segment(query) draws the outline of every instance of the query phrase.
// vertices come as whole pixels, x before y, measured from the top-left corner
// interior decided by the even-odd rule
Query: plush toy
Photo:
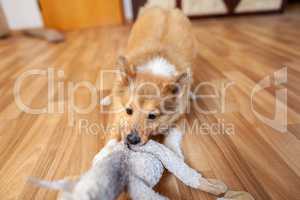
[[[99,161],[95,162],[90,170],[89,170],[76,181],[61,180],[59,181],[49,182],[35,179],[31,179],[31,182],[39,186],[60,190],[63,190],[60,200],[115,200],[122,192],[126,190],[132,200],[164,200],[168,198],[157,193],[152,189],[159,181],[163,173],[165,168],[185,184],[191,187],[205,191],[215,195],[218,195],[227,192],[227,187],[223,182],[213,179],[205,179],[198,172],[186,165],[182,159],[169,149],[163,145],[151,140],[143,146],[129,145],[122,143],[117,144],[111,153]]]

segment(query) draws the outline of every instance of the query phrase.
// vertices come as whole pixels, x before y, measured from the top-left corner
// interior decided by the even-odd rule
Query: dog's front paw
[[[214,179],[205,179],[201,178],[200,182],[200,186],[199,189],[200,189],[207,192],[215,195],[219,195],[225,193],[228,189],[227,187],[222,181]]]

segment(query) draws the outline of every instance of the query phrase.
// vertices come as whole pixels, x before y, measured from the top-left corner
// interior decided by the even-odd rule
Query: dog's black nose
[[[141,140],[139,136],[137,131],[133,130],[129,135],[128,134],[126,139],[128,143],[134,145],[140,143]]]

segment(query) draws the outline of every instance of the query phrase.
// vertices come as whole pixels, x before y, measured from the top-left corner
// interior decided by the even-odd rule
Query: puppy
[[[110,96],[103,99],[102,103],[107,104],[112,103],[111,110],[114,111],[114,124],[121,124],[125,122],[126,126],[120,127],[118,131],[110,135],[106,145],[94,159],[98,160],[105,156],[109,153],[111,148],[121,140],[131,144],[142,145],[146,143],[150,136],[158,134],[166,134],[164,144],[167,146],[181,157],[183,157],[180,145],[183,134],[179,126],[181,117],[186,113],[189,101],[190,88],[192,84],[192,71],[196,56],[195,39],[190,21],[180,10],[176,9],[167,10],[160,8],[143,8],[131,31],[126,49],[123,55],[118,58],[116,64],[119,70],[118,78],[114,83],[114,87]]]

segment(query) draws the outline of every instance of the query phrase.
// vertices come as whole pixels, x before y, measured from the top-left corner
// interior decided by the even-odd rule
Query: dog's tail
[[[64,179],[63,180],[51,181],[41,180],[37,178],[33,177],[29,177],[27,180],[33,185],[37,187],[41,187],[50,189],[54,190],[58,190],[66,192],[71,192],[75,186],[77,182],[77,181],[68,180]]]

